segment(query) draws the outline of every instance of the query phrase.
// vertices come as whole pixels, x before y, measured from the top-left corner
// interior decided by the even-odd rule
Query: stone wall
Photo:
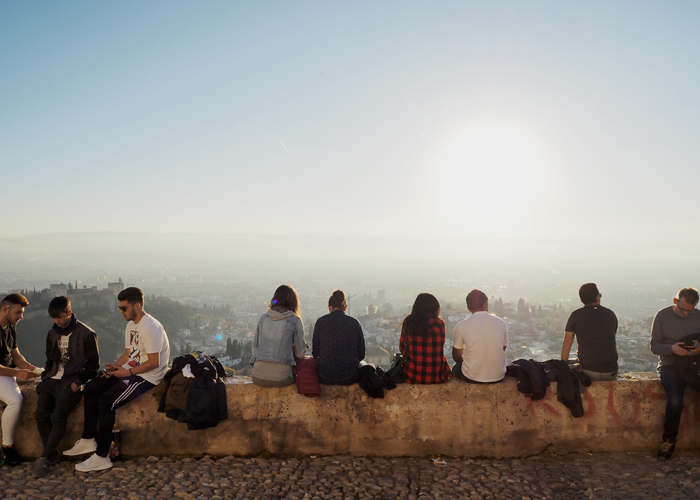
[[[296,387],[262,388],[248,384],[227,385],[229,419],[212,429],[193,431],[157,412],[157,401],[149,394],[117,411],[117,424],[122,431],[124,455],[253,455],[261,453],[289,455],[423,456],[427,455],[509,457],[551,452],[654,451],[659,446],[666,397],[662,387],[652,374],[638,374],[637,378],[606,382],[594,382],[582,397],[586,415],[573,419],[566,407],[557,401],[555,382],[542,401],[533,402],[516,391],[515,378],[491,385],[472,385],[453,380],[446,384],[427,386],[402,384],[392,391],[386,391],[384,399],[371,399],[356,385],[348,387],[323,386],[320,398],[307,398],[296,393]],[[37,397],[32,383],[21,388],[25,398],[22,419],[14,440],[21,455],[38,457],[42,448],[33,417]],[[678,446],[682,449],[700,448],[700,407],[696,391],[688,390]],[[61,450],[70,447],[80,436],[82,421],[82,402],[71,417]]]

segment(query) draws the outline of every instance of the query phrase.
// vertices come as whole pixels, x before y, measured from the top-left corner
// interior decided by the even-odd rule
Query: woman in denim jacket
[[[297,294],[293,287],[286,285],[281,285],[275,292],[270,304],[270,309],[261,316],[254,336],[253,347],[254,352],[250,362],[253,366],[252,373],[253,383],[260,386],[271,387],[283,387],[293,383],[292,368],[295,364],[294,355],[301,359],[306,353],[307,348],[304,338],[303,324],[299,314],[299,302]]]

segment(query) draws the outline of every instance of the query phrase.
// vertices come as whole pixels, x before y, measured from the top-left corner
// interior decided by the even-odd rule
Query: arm
[[[293,316],[296,318],[295,323],[295,327],[296,329],[294,337],[294,352],[298,358],[302,358],[306,355],[307,348],[304,336],[303,324],[300,318]]]
[[[365,358],[366,354],[366,349],[364,336],[363,331],[361,326],[358,321],[357,325],[358,331],[358,353],[360,361]]]
[[[318,319],[315,325],[314,324],[314,329],[312,337],[312,355],[314,358],[318,358],[320,354],[320,337],[318,333]]]
[[[123,378],[144,373],[160,367],[160,352],[154,353],[147,353],[148,359],[146,362],[134,367],[127,369],[121,367],[109,374],[111,376],[115,376],[119,378]]]
[[[665,337],[664,336],[663,320],[660,316],[665,310],[663,309],[658,312],[653,321],[650,345],[652,352],[657,355],[664,356],[670,355],[674,352],[673,347],[674,344],[669,344],[664,342]]]
[[[92,331],[85,339],[84,344],[84,348],[86,356],[86,363],[78,376],[81,384],[85,384],[95,373],[99,368],[100,363],[99,352],[97,341],[97,335]]]
[[[463,354],[464,348],[460,349],[458,349],[453,346],[452,351],[452,356],[454,361],[457,362],[463,361]]]
[[[406,356],[406,348],[405,327],[405,322],[402,326],[400,337],[400,342],[399,349],[401,353],[405,358]]]
[[[115,362],[111,363],[105,363],[105,368],[109,375],[114,375],[117,371],[121,369],[122,365],[126,363],[129,359],[129,355],[130,349],[126,348],[124,352]]]
[[[11,351],[14,365],[19,368],[26,370],[31,371],[37,368],[37,367],[28,362],[20,352],[18,348],[16,348]]]
[[[0,375],[13,376],[24,381],[38,377],[33,371],[37,368],[35,366],[28,362],[20,352],[18,348],[14,348],[11,352],[13,363],[17,368],[12,368],[0,366]]]
[[[51,358],[51,353],[53,349],[53,346],[50,340],[50,331],[46,338],[46,351],[45,349],[46,359],[44,373],[48,374],[53,366],[54,362]]]
[[[574,332],[566,331],[562,345],[561,356],[561,361],[568,361],[570,353],[571,348],[574,340],[575,334]]]

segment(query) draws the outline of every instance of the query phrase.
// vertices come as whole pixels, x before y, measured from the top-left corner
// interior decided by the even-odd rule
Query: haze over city
[[[692,2],[641,4],[637,2],[365,2],[335,3],[147,2],[92,3],[69,1],[58,3],[3,2],[0,8],[0,169],[3,175],[5,220],[0,238],[0,290],[42,289],[54,283],[80,281],[79,286],[97,286],[121,278],[147,292],[185,300],[177,283],[198,283],[198,304],[236,301],[235,293],[223,297],[215,287],[230,282],[273,287],[281,283],[316,283],[313,308],[321,308],[332,288],[346,286],[361,294],[382,289],[397,313],[421,290],[441,291],[440,301],[462,300],[472,286],[512,302],[523,296],[532,304],[577,306],[577,287],[590,280],[606,291],[603,302],[631,320],[644,319],[669,302],[681,286],[700,286],[700,274],[687,255],[700,241],[691,203],[699,177],[700,98],[696,90],[700,41],[695,25],[700,6]]]

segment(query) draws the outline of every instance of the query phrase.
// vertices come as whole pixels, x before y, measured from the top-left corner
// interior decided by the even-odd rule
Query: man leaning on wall
[[[37,376],[34,372],[37,368],[26,360],[17,347],[17,334],[14,326],[22,319],[25,307],[29,305],[28,301],[22,294],[9,294],[0,303],[0,400],[6,404],[1,420],[2,438],[2,454],[6,465],[12,466],[20,464],[22,459],[18,454],[14,446],[14,435],[19,419],[23,401],[23,397],[16,381],[18,379],[24,381],[33,379]]]
[[[662,439],[662,444],[657,454],[657,458],[661,460],[667,460],[671,458],[675,449],[683,406],[685,384],[674,364],[674,355],[681,356],[695,356],[700,355],[700,345],[692,348],[679,341],[684,337],[700,332],[700,317],[696,308],[700,297],[697,290],[693,288],[682,288],[673,300],[673,305],[669,306],[658,311],[653,321],[650,346],[653,353],[659,355],[658,371],[660,380],[665,390],[667,397]]]
[[[568,361],[571,348],[575,337],[578,343],[577,353],[579,362],[583,371],[593,380],[613,380],[617,378],[618,368],[618,354],[616,348],[616,335],[618,324],[617,318],[613,311],[600,305],[602,296],[595,283],[586,283],[580,287],[579,292],[580,299],[584,306],[572,312],[566,324],[561,356],[562,361]]]

